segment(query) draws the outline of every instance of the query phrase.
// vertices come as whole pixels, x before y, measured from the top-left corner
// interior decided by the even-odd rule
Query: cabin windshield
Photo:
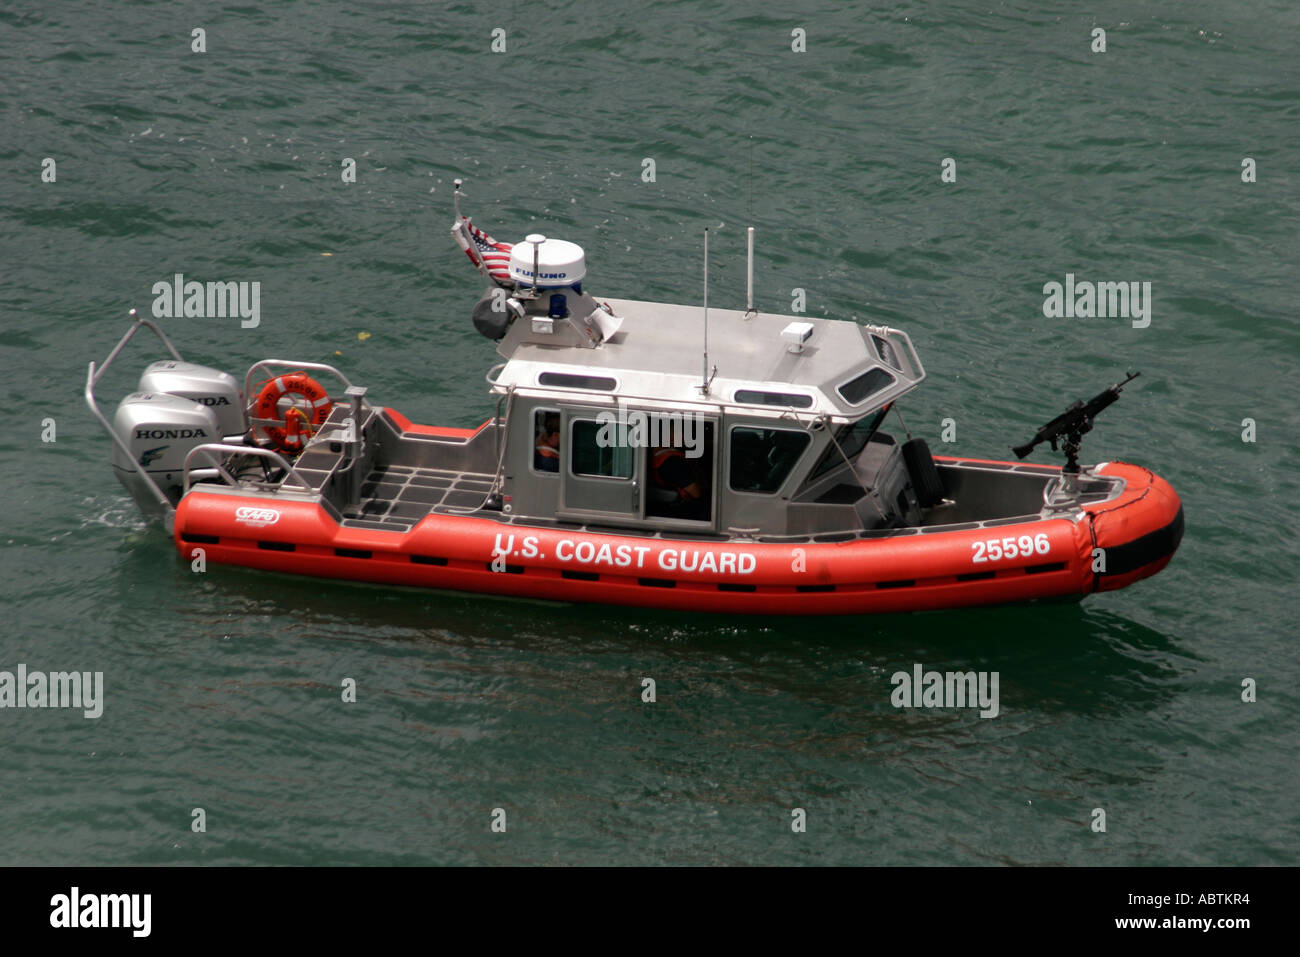
[[[827,448],[809,476],[807,482],[811,483],[829,472],[837,466],[844,464],[845,457],[852,463],[869,442],[887,413],[889,406],[885,406],[873,415],[867,416],[841,427],[835,436],[835,441]]]
[[[731,430],[730,461],[730,487],[735,491],[765,494],[772,494],[779,490],[812,440],[805,430],[771,429],[754,426],[737,426]]]

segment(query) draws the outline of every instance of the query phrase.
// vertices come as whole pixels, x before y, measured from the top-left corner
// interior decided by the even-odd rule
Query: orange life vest
[[[683,451],[673,448],[661,450],[653,455],[651,462],[651,477],[656,486],[660,488],[675,491],[681,500],[685,501],[689,497],[684,487],[676,485],[670,481],[662,474],[661,469],[670,459],[677,458],[686,461]]]

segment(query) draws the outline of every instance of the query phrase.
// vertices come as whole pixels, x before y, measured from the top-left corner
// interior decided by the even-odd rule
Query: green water
[[[103,670],[104,713],[0,709],[0,863],[503,863],[1292,864],[1297,856],[1296,419],[1300,329],[1294,316],[1300,140],[1300,9],[1277,2],[1060,5],[1046,13],[1033,2],[809,6],[775,15],[723,3],[8,4],[0,14],[0,347],[6,381],[0,669]],[[467,211],[504,241],[535,230],[583,243],[596,295],[697,302],[701,229],[712,226],[710,303],[743,303],[745,224],[758,228],[757,302],[784,313],[801,287],[811,314],[893,323],[912,334],[930,378],[904,405],[909,426],[945,453],[1000,458],[1066,404],[1138,368],[1143,373],[1087,439],[1084,458],[1137,460],[1168,478],[1184,498],[1188,531],[1176,559],[1160,576],[1080,604],[815,621],[725,618],[502,601],[212,569],[193,575],[159,529],[145,526],[108,469],[109,443],[80,401],[87,361],[102,359],[160,279],[260,281],[261,325],[216,318],[165,321],[185,357],[238,373],[267,355],[331,362],[417,422],[475,425],[491,410],[482,374],[498,357],[468,322],[480,285],[447,234],[453,177],[466,177]],[[889,676],[913,666],[1000,673],[1000,714],[892,708]],[[1152,321],[1044,318],[1042,285],[1070,274],[1093,281],[1151,281]],[[155,352],[130,352],[101,390],[115,399]],[[1090,52],[1092,28],[1107,29],[1107,52]],[[189,52],[193,28],[206,29],[206,54]],[[641,702],[641,678],[655,678],[658,701]],[[1241,702],[1242,679],[1258,681],[1258,702]],[[956,442],[938,442],[942,419],[956,420]],[[343,158],[357,160],[357,183],[340,181]],[[791,832],[794,807],[807,810],[807,833]],[[344,678],[357,681],[356,704],[339,700]],[[943,158],[956,159],[957,182],[940,181]],[[57,161],[57,182],[40,181],[44,157]],[[1257,183],[1242,183],[1243,158],[1257,161]],[[807,53],[791,51],[793,29],[806,30]],[[506,29],[506,53],[490,52],[496,27]],[[489,830],[496,807],[507,813],[506,833]]]

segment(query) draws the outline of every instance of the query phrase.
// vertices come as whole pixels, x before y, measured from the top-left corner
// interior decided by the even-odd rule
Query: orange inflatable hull
[[[342,527],[318,504],[194,490],[182,500],[175,516],[174,537],[181,554],[191,560],[201,548],[207,562],[314,576],[573,602],[590,602],[736,614],[851,614],[896,612],[1069,597],[1122,588],[1163,569],[1182,539],[1183,517],[1180,499],[1168,483],[1145,468],[1108,462],[1100,473],[1123,476],[1127,485],[1120,498],[1086,509],[1082,520],[1038,520],[971,530],[924,533],[902,531],[844,542],[785,544],[698,541],[536,528],[476,517],[431,514],[407,532]]]

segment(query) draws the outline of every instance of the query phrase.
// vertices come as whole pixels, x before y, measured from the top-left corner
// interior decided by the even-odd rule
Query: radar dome
[[[581,246],[567,241],[547,238],[539,234],[529,234],[523,242],[517,243],[512,247],[509,271],[510,278],[519,283],[546,288],[573,286],[585,277],[585,253]],[[538,275],[534,277],[534,263]]]

